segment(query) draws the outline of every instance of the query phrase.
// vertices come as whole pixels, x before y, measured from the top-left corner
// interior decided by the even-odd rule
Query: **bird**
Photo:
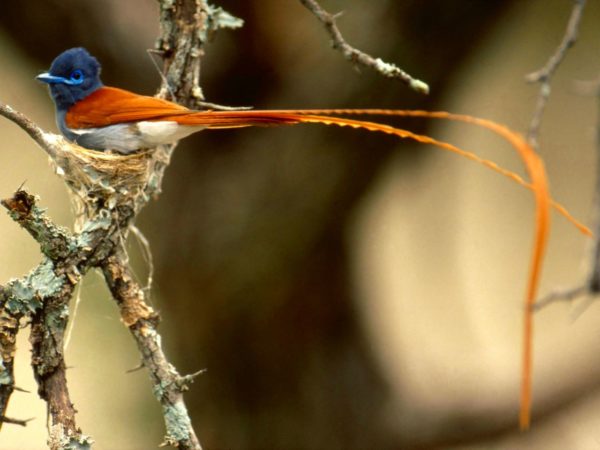
[[[55,58],[48,71],[37,76],[38,80],[48,84],[56,109],[56,119],[59,130],[70,141],[90,150],[112,151],[126,155],[165,144],[169,144],[202,130],[262,126],[292,125],[310,123],[348,127],[383,133],[432,145],[479,163],[536,192],[539,216],[550,206],[543,166],[534,151],[521,136],[509,129],[492,121],[466,115],[439,112],[393,109],[301,109],[279,110],[236,110],[232,111],[212,110],[193,110],[173,102],[149,96],[141,95],[119,88],[104,86],[100,78],[101,65],[83,46],[65,51]],[[528,169],[533,182],[528,183],[518,175],[476,155],[448,143],[385,124],[340,116],[355,115],[433,118],[470,123],[490,130],[507,140],[518,152]],[[522,430],[528,428],[530,419],[532,334],[530,326],[525,332],[526,359],[523,364],[520,421]],[[530,314],[539,276],[548,223],[539,219],[528,288],[526,314]],[[578,222],[561,205],[555,204],[556,209],[585,234],[591,235],[591,231]]]
[[[130,154],[145,149],[151,149],[163,144],[170,144],[201,130],[262,126],[294,125],[301,123],[317,123],[362,128],[398,135],[401,130],[376,123],[336,117],[331,114],[375,114],[375,110],[239,110],[228,111],[218,110],[193,110],[173,102],[150,96],[137,94],[120,88],[105,86],[100,79],[101,66],[97,59],[81,46],[64,51],[54,59],[48,71],[37,76],[36,79],[47,84],[56,109],[56,123],[62,135],[70,141],[86,149]],[[399,137],[414,137],[409,131]]]

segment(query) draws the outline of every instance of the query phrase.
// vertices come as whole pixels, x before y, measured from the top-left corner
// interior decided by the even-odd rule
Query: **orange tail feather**
[[[261,126],[292,125],[302,123],[315,123],[348,127],[389,134],[427,144],[452,152],[481,164],[507,177],[534,192],[536,209],[534,240],[526,295],[523,340],[522,368],[519,423],[522,430],[529,428],[531,404],[533,325],[533,306],[537,293],[550,224],[549,207],[553,207],[586,235],[591,236],[591,231],[573,218],[563,206],[553,201],[549,194],[546,174],[542,160],[521,136],[506,127],[491,121],[470,116],[442,112],[372,109],[326,109],[318,110],[227,111],[199,112],[175,118],[181,124],[201,124],[210,129]],[[486,128],[501,136],[513,146],[523,161],[531,179],[529,184],[515,173],[502,168],[492,161],[483,158],[445,142],[380,123],[331,116],[332,114],[343,115],[353,114],[437,118],[465,122]]]

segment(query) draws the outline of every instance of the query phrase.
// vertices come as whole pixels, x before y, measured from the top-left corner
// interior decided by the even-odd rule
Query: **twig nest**
[[[86,149],[62,139],[61,143],[55,142],[54,151],[50,159],[55,168],[56,173],[64,179],[74,195],[75,211],[78,218],[83,219],[92,217],[101,210],[116,210],[122,207],[131,208],[135,214],[154,196],[159,193],[164,170],[168,164],[173,146],[163,146],[153,149],[147,149],[131,154],[125,155],[109,151],[103,152]]]

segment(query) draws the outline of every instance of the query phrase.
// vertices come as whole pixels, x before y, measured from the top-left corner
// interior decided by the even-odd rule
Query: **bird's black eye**
[[[72,71],[69,77],[71,84],[78,85],[76,84],[81,84],[83,81],[84,76],[82,71],[78,69],[77,69],[73,71]]]

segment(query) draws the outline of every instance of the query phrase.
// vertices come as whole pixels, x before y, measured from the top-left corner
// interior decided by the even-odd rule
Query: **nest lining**
[[[108,151],[104,152],[91,150],[63,141],[62,145],[57,146],[51,160],[57,174],[63,178],[71,190],[77,222],[92,217],[102,209],[114,210],[122,206],[131,207],[136,214],[147,203],[149,199],[159,193],[164,170],[168,164],[173,146],[163,146],[153,149],[141,150],[136,153],[125,155]]]

